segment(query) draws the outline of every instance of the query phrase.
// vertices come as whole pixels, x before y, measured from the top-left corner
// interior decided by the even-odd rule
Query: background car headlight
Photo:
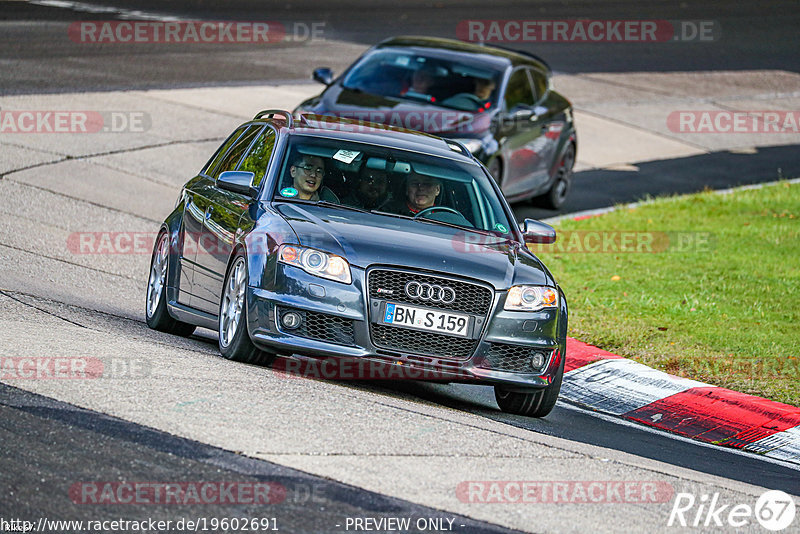
[[[352,280],[349,264],[344,258],[314,249],[293,245],[282,245],[279,250],[279,261],[291,265],[298,267],[310,274],[332,280],[349,284]]]
[[[509,290],[504,309],[511,311],[537,311],[546,308],[556,308],[558,305],[558,291],[552,288],[537,286],[513,286]]]

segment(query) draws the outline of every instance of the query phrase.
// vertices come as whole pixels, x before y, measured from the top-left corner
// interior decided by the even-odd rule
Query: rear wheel
[[[554,381],[547,387],[537,391],[523,393],[519,392],[508,391],[501,386],[495,386],[495,397],[499,407],[504,412],[538,418],[544,417],[550,413],[555,405],[558,398],[562,381],[564,369],[564,357],[562,361]]]
[[[560,208],[564,203],[567,197],[572,184],[573,173],[573,169],[575,161],[575,150],[574,145],[570,144],[562,157],[560,164],[556,172],[556,177],[550,190],[536,199],[546,208],[556,209]]]
[[[248,332],[247,325],[246,289],[248,284],[247,267],[243,253],[239,252],[229,267],[225,280],[220,304],[218,332],[220,353],[226,358],[235,361],[254,364],[267,364],[273,359],[273,355],[263,352],[253,344]]]
[[[180,336],[187,337],[194,332],[196,326],[176,320],[169,315],[166,304],[167,298],[166,291],[169,257],[169,234],[162,230],[158,235],[151,260],[151,265],[146,296],[146,323],[152,329]]]

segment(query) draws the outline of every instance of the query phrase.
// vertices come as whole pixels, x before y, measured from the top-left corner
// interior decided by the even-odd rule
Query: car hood
[[[444,108],[421,102],[394,99],[347,89],[338,84],[333,84],[324,93],[301,104],[301,109],[321,114],[328,114],[345,118],[381,123],[448,137],[479,137],[489,131],[496,110],[484,113],[476,113]]]
[[[431,223],[305,204],[280,203],[274,206],[299,237],[299,244],[343,256],[354,266],[364,268],[374,264],[399,266],[468,277],[488,282],[497,289],[505,289],[516,284],[555,285],[553,281],[538,259],[525,248],[516,243],[503,238],[476,233]]]

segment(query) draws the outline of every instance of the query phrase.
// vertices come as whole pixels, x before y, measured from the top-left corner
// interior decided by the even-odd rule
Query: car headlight
[[[482,147],[482,142],[478,139],[460,139],[456,138],[455,141],[457,141],[463,145],[473,154],[477,153]]]
[[[293,245],[281,245],[279,252],[279,261],[302,269],[309,274],[348,284],[352,281],[349,263],[343,258],[339,256],[314,249]]]
[[[505,310],[514,311],[537,311],[546,308],[554,308],[558,307],[558,292],[553,288],[538,286],[513,286],[509,290],[504,307]]]

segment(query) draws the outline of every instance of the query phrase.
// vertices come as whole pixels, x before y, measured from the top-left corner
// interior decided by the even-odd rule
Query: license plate
[[[391,303],[386,303],[383,323],[452,335],[467,337],[469,333],[469,316],[465,315]]]

